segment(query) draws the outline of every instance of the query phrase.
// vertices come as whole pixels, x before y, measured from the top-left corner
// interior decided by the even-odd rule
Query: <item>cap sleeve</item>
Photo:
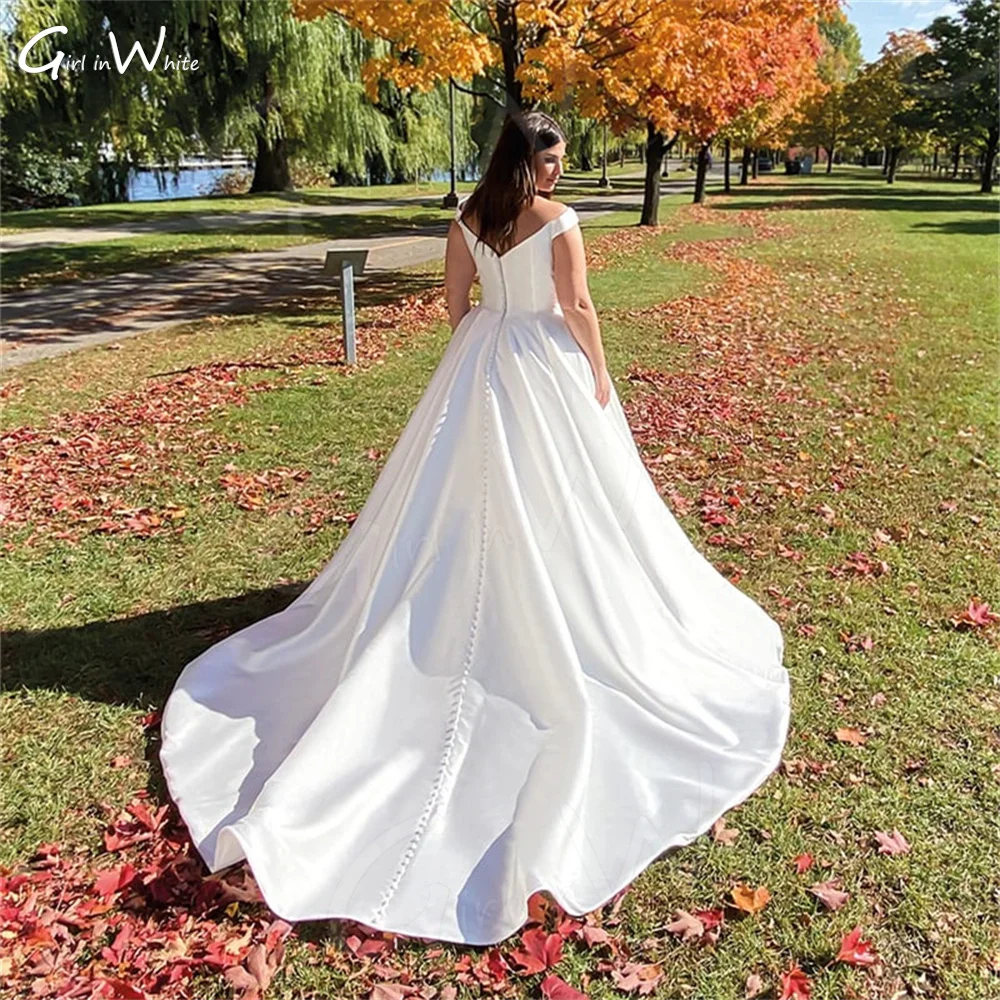
[[[554,237],[579,224],[579,218],[572,206],[567,206],[564,210],[553,222],[552,236]]]

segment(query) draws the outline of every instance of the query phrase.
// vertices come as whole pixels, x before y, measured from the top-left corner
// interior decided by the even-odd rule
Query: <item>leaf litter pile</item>
[[[686,349],[685,365],[661,371],[633,363],[624,375],[632,385],[625,412],[659,492],[680,516],[694,511],[705,529],[704,542],[750,562],[770,556],[801,563],[804,554],[769,528],[769,514],[791,504],[805,523],[827,532],[840,520],[836,511],[810,494],[840,492],[875,472],[865,449],[864,424],[899,417],[886,403],[894,390],[876,359],[893,344],[891,330],[909,309],[889,296],[880,304],[884,338],[866,359],[831,336],[817,343],[804,336],[790,306],[786,282],[766,265],[738,255],[747,244],[789,235],[766,211],[737,213],[750,236],[670,244],[667,257],[699,265],[718,276],[709,293],[617,313]],[[207,977],[222,977],[236,997],[251,1000],[266,993],[298,931],[269,912],[245,863],[209,877],[172,805],[157,805],[140,791],[122,808],[102,803],[106,816],[101,847],[43,843],[26,863],[0,871],[0,978],[16,997],[130,998],[199,996]],[[18,547],[49,539],[72,544],[88,533],[126,533],[143,537],[183,530],[184,509],[175,504],[134,498],[161,496],[181,454],[200,462],[239,447],[211,435],[214,415],[293,382],[300,368],[344,365],[338,337],[310,341],[235,362],[197,365],[111,397],[84,411],[60,413],[47,427],[21,427],[4,434],[2,461],[10,488],[1,514]],[[372,1000],[455,1000],[460,990],[484,996],[580,1000],[596,979],[622,997],[654,995],[670,970],[643,954],[668,946],[711,950],[736,921],[754,920],[773,903],[768,886],[737,882],[703,909],[675,909],[650,938],[631,948],[620,931],[620,909],[631,885],[585,918],[566,914],[545,891],[530,897],[525,927],[499,946],[453,952],[431,941],[414,950],[405,937],[341,920],[339,943],[299,940],[301,961],[336,968]],[[888,974],[867,929],[859,925],[829,938],[826,965],[789,960],[770,982],[755,970],[745,978],[745,997],[809,998],[814,979],[834,965],[854,966],[880,979]],[[336,496],[321,498],[319,511],[295,491],[309,470],[281,468],[245,475],[229,466],[214,491],[247,511],[271,510],[287,496],[311,526],[336,513]],[[358,331],[359,364],[363,368],[447,315],[442,289],[386,307]],[[892,573],[891,547],[910,536],[906,525],[873,533],[868,548],[845,552],[840,562],[801,569],[869,581]],[[814,923],[847,905],[853,895],[830,870],[834,863],[803,852],[786,862],[815,904]],[[847,399],[833,380],[827,396],[814,395],[796,370],[842,364],[872,366],[875,382],[863,398]],[[816,283],[814,309],[842,319],[871,294],[860,271],[834,289]],[[587,244],[594,270],[641,246],[664,226],[645,233],[626,229]],[[993,637],[1000,615],[976,594],[947,618],[947,627]],[[805,757],[787,757],[770,781],[799,785],[824,777],[833,765]],[[868,849],[891,859],[912,851],[908,838],[891,824],[869,831]],[[789,418],[795,411],[826,419],[830,438],[817,456],[800,439],[806,425]],[[590,956],[573,986],[555,970],[569,952]],[[719,818],[707,836],[722,850],[731,847],[742,832]],[[841,726],[829,735],[837,743],[860,748],[867,737],[858,727]],[[865,656],[873,647],[870,635],[842,634],[845,649]],[[692,205],[677,215],[680,222],[716,222],[712,209]],[[780,619],[796,602],[776,588],[768,588]],[[746,570],[729,562],[720,567],[735,582]],[[159,724],[155,711],[136,722],[147,730]],[[260,369],[270,377],[247,383],[240,375]],[[803,623],[797,634],[809,637],[816,627]]]

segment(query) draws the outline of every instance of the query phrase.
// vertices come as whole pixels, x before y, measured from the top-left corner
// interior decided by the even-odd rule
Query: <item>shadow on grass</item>
[[[332,188],[329,193],[324,190],[246,195],[207,195],[196,198],[165,199],[155,202],[133,203],[129,206],[111,204],[72,208],[25,210],[4,213],[3,225],[25,230],[35,229],[122,226],[139,233],[170,232],[176,226],[186,230],[199,220],[223,220],[228,216],[256,221],[270,213],[283,216],[294,212],[295,207],[354,207],[400,205],[415,203],[439,207],[444,191],[412,192],[405,194],[388,193],[384,195],[339,195]],[[287,208],[273,205],[256,209],[253,204],[263,199],[283,203]],[[180,208],[176,203],[187,203]]]
[[[5,686],[8,691],[20,687],[68,691],[88,700],[142,709],[163,704],[183,666],[211,645],[258,620],[284,610],[307,586],[306,581],[226,598],[76,627],[35,631],[12,631],[4,635]]]
[[[267,219],[254,218],[251,225],[241,225],[239,219],[219,215],[212,220],[189,220],[185,230],[166,236],[163,243],[137,244],[127,239],[69,245],[34,246],[29,249],[7,252],[3,258],[3,290],[12,291],[135,272],[183,265],[241,253],[276,252],[294,247],[278,247],[253,250],[240,248],[239,241],[262,237],[291,237],[318,241],[348,239],[356,240],[395,239],[415,235],[431,235],[426,230],[438,228],[443,236],[448,224],[436,214],[419,214],[405,219],[377,214],[330,216],[298,216],[277,213]]]
[[[137,290],[135,273],[111,274],[101,282],[99,299],[93,292],[84,298],[78,285],[62,283],[47,287],[41,297],[6,302],[5,314],[8,324],[5,336],[9,343],[42,344],[65,344],[86,335],[115,329],[135,333],[165,325],[189,322],[209,315],[261,313],[295,316],[320,309],[340,315],[339,275],[324,273],[322,251],[312,247],[313,259],[289,256],[286,263],[269,255],[266,262],[255,260],[251,253],[238,260],[202,260],[189,264],[184,272],[174,268],[156,269],[142,275],[141,288]],[[406,260],[392,267],[392,249],[386,249],[385,266],[374,267],[356,280],[356,303],[359,308],[387,303],[438,286],[442,279],[433,273],[424,275],[404,267]],[[443,238],[449,222],[437,220],[434,226]],[[396,231],[396,238],[408,235],[410,230]]]

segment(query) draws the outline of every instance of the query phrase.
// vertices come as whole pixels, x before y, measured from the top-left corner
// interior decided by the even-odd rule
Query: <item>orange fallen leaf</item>
[[[768,889],[764,886],[754,889],[741,883],[732,890],[731,895],[737,908],[749,913],[756,913],[763,909],[771,897]]]

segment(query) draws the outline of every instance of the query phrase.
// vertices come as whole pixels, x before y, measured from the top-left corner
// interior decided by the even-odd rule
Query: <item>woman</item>
[[[452,339],[351,530],[317,578],[288,608],[222,640],[185,667],[163,711],[161,759],[170,792],[211,872],[246,859],[272,911],[289,920],[344,918],[396,933],[475,945],[500,942],[526,922],[528,896],[543,888],[570,914],[585,914],[611,898],[668,847],[688,843],[756,789],[778,765],[789,722],[789,686],[779,625],[700,556],[660,498],[642,462],[606,368],[575,210],[552,200],[565,153],[565,137],[551,117],[532,112],[507,119],[488,169],[449,227],[445,266]],[[469,290],[478,273],[482,300],[470,309]]]

